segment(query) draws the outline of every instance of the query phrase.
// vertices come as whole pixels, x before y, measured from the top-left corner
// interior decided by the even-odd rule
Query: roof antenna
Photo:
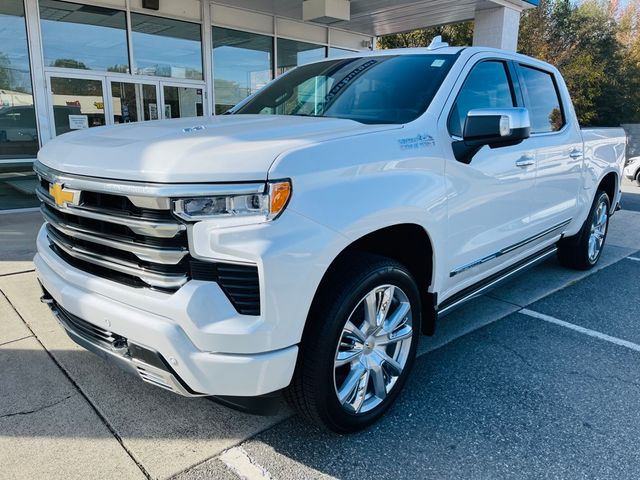
[[[450,45],[446,42],[442,42],[442,37],[443,36],[439,35],[435,37],[434,37],[432,41],[428,47],[429,50],[433,50],[447,47]]]

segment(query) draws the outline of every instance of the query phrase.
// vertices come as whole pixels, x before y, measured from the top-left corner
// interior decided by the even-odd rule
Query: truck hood
[[[144,122],[87,129],[64,134],[47,143],[38,154],[39,161],[51,168],[67,173],[104,178],[163,183],[203,182],[231,182],[265,180],[271,165],[278,156],[287,151],[334,139],[401,127],[397,125],[366,125],[350,120],[330,118],[268,115],[224,115],[224,116],[192,118]]]

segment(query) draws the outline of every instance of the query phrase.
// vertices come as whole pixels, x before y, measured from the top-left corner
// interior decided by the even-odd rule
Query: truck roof
[[[478,53],[492,53],[499,57],[515,60],[525,61],[531,64],[537,64],[541,67],[549,68],[555,70],[553,65],[535,58],[515,52],[495,48],[478,46],[466,47],[452,47],[441,44],[445,46],[409,48],[385,49],[353,52],[337,55],[328,59],[321,59],[310,63],[315,63],[323,61],[343,58],[360,57],[396,55],[452,55],[461,54],[464,52],[465,56],[470,57]]]

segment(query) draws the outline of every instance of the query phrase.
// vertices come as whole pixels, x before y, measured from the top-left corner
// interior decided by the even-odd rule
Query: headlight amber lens
[[[270,184],[270,190],[269,194],[270,200],[270,216],[273,218],[280,214],[280,212],[284,210],[289,200],[291,193],[291,186],[290,182],[286,181],[285,182],[281,182]]]

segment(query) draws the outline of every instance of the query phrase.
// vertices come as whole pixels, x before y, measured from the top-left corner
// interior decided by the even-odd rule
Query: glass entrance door
[[[129,82],[118,80],[110,80],[110,89],[113,124],[128,123],[141,121],[156,120],[159,118],[158,105],[158,83],[141,83]]]
[[[164,107],[163,112],[164,118],[178,118],[203,116],[203,92],[201,88],[173,85],[168,85],[163,82],[163,103]]]
[[[51,136],[56,136],[73,130],[89,128],[97,126],[163,119],[194,117],[203,116],[203,87],[194,84],[147,79],[138,79],[116,74],[99,75],[75,73],[60,73],[56,71],[47,73],[47,78],[50,94],[50,114],[53,120]]]

